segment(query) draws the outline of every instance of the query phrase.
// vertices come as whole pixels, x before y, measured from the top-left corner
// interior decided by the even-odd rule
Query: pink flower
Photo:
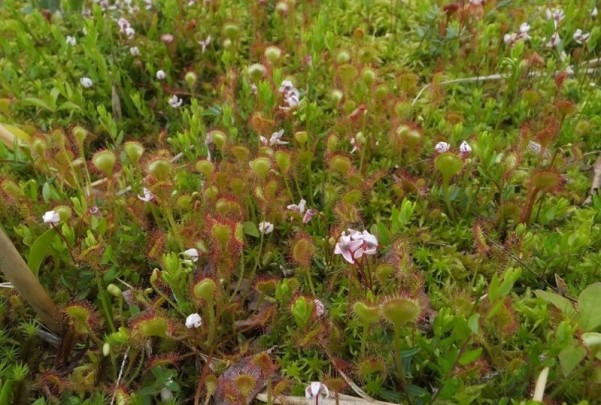
[[[149,202],[155,199],[155,197],[153,193],[148,189],[147,188],[143,188],[143,195],[138,195],[138,199],[145,202]]]
[[[549,41],[546,44],[547,47],[554,48],[558,46],[560,44],[561,40],[561,39],[558,32],[554,32],[551,37]]]
[[[281,145],[285,145],[289,143],[281,140],[281,138],[285,132],[282,128],[281,130],[272,134],[269,140],[266,138],[262,136],[260,136],[260,140],[263,145],[268,146]]]
[[[128,20],[124,18],[120,18],[117,22],[117,23],[119,27],[119,32],[123,34],[126,34],[126,30],[130,28],[131,28],[131,26]]]
[[[318,212],[314,209],[308,209],[305,213],[303,217],[303,223],[305,224],[309,222],[317,213]]]
[[[174,38],[175,37],[171,34],[170,34],[166,33],[168,34],[163,34],[160,39],[162,39],[160,40],[166,44],[170,44],[169,43],[173,42]]]
[[[376,237],[365,230],[361,232],[352,229],[348,229],[347,231],[343,232],[335,246],[334,254],[341,254],[346,261],[352,264],[355,264],[357,259],[359,259],[365,255],[376,255],[378,243]]]
[[[586,33],[581,30],[582,29],[578,29],[574,32],[573,37],[573,38],[578,44],[582,44],[586,42],[587,42],[590,35],[590,33]]]
[[[315,310],[318,318],[320,318],[324,316],[326,312],[325,306],[324,305],[320,300],[316,298],[314,301]]]
[[[57,211],[52,210],[47,212],[43,215],[43,222],[49,224],[53,225],[57,224],[60,220],[60,217]]]
[[[450,144],[446,142],[440,141],[442,142],[438,142],[435,146],[435,151],[438,153],[443,153],[448,152],[450,148]]]
[[[306,206],[306,200],[303,199],[302,198],[298,204],[292,204],[287,206],[287,209],[293,211],[303,214],[305,212]]]
[[[311,382],[309,386],[306,387],[305,391],[305,395],[307,399],[310,399],[317,398],[320,396],[322,396],[326,398],[329,397],[329,391],[326,385],[321,383],[322,382]]]
[[[300,95],[298,90],[294,86],[290,80],[284,80],[278,90],[281,93],[283,93],[283,102],[288,105],[284,107],[279,107],[282,109],[289,109],[294,107],[298,105],[300,101]]]
[[[210,44],[211,40],[211,36],[210,35],[204,40],[198,41],[198,42],[201,47],[202,51],[203,54],[205,51],[207,46]]]

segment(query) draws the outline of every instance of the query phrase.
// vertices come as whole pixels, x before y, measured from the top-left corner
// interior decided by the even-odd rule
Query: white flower
[[[88,77],[83,77],[81,78],[80,79],[80,84],[85,88],[91,88],[93,85],[94,84],[92,80]]]
[[[156,73],[156,79],[159,80],[164,80],[166,78],[166,74],[165,71],[161,70],[158,70]]]
[[[561,39],[558,32],[554,32],[551,37],[549,41],[546,44],[547,47],[554,48],[558,46],[560,44],[561,40]]]
[[[43,216],[43,222],[47,224],[52,224],[52,225],[56,224],[60,221],[60,217],[57,211],[51,210],[52,211],[47,211]]]
[[[138,195],[137,198],[145,202],[149,202],[155,199],[155,197],[153,193],[148,189],[147,188],[143,188],[143,195]]]
[[[281,93],[283,93],[287,91],[295,88],[293,84],[290,80],[284,80],[281,84],[280,88],[277,90]]]
[[[265,221],[261,221],[263,222],[260,222],[258,227],[260,232],[263,234],[269,234],[274,231],[274,226],[272,223]]]
[[[318,213],[317,212],[315,209],[308,209],[305,213],[303,217],[303,223],[305,224],[309,222],[312,218],[314,216]]]
[[[183,253],[184,256],[189,258],[192,262],[197,262],[199,257],[199,253],[197,249],[195,248],[192,248],[185,250]]]
[[[75,46],[77,43],[77,41],[75,37],[73,36],[67,36],[66,39],[66,43],[71,46]]]
[[[515,33],[507,33],[509,34],[505,34],[503,38],[504,43],[512,45],[517,39],[517,34]]]
[[[547,19],[551,20],[552,18],[554,25],[554,27],[557,28],[559,24],[559,22],[565,18],[565,14],[563,10],[560,8],[556,8],[552,9],[547,9],[546,11],[546,15]]]
[[[197,328],[201,326],[202,324],[202,319],[201,317],[198,313],[194,313],[189,315],[186,319],[185,325],[187,329]]]
[[[172,400],[173,399],[173,395],[172,391],[165,387],[163,387],[160,392],[161,400],[163,402],[167,402]]]
[[[140,55],[140,51],[138,47],[131,47],[129,50],[130,54],[133,56],[138,56]]]
[[[287,206],[287,209],[293,211],[300,212],[298,213],[303,214],[305,212],[306,206],[306,200],[305,200],[301,198],[300,202],[297,204],[292,204]]]
[[[161,35],[161,41],[167,44],[173,42],[174,38],[175,37],[171,34],[168,33]]]
[[[470,145],[465,141],[463,141],[460,145],[459,149],[461,154],[467,154],[471,153],[472,149]]]
[[[281,130],[272,134],[269,140],[262,136],[260,136],[260,139],[263,145],[269,146],[280,145],[284,145],[288,144],[288,142],[282,141],[280,140],[283,135],[284,131],[282,128]]]
[[[579,44],[583,44],[583,43],[587,42],[588,39],[590,35],[590,33],[584,33],[581,29],[577,29],[574,33],[573,36],[574,40]]]
[[[329,397],[329,391],[326,385],[321,383],[322,382],[311,382],[309,386],[306,387],[305,392],[305,397],[308,399],[312,399],[317,397],[320,395],[324,397]]]
[[[596,6],[595,6],[591,12],[591,17],[593,18],[597,17],[598,13],[598,10]]]
[[[446,142],[441,142],[443,141],[439,142],[435,145],[435,151],[439,153],[443,153],[448,152],[450,148],[450,144]]]
[[[289,109],[294,107],[298,105],[300,101],[300,94],[298,90],[294,87],[293,83],[289,80],[284,80],[278,90],[281,93],[283,93],[283,100],[287,107],[280,107],[283,109]]]
[[[323,317],[324,316],[326,312],[324,304],[318,299],[317,298],[312,302],[314,302],[315,310],[318,317],[319,318]]]
[[[485,0],[470,0],[470,4],[476,6],[478,6],[483,5],[484,1]]]
[[[127,27],[125,31],[126,36],[130,39],[134,37],[135,35],[135,29],[131,27]]]
[[[361,232],[351,229],[349,229],[342,233],[335,246],[334,254],[341,254],[346,261],[352,264],[356,263],[356,259],[360,259],[364,255],[372,255],[376,254],[378,243],[376,237],[365,230]]]
[[[210,35],[204,40],[198,41],[199,45],[201,46],[202,52],[203,54],[205,51],[207,46],[210,44],[211,40],[211,36]]]
[[[530,25],[527,23],[525,22],[521,24],[519,28],[518,39],[530,40],[530,36],[528,34],[528,33],[530,29]]]
[[[182,105],[183,101],[182,99],[175,95],[173,95],[168,101],[170,105],[174,108],[178,108]]]
[[[152,0],[144,0],[145,4],[145,9],[147,10],[151,10],[152,8]]]
[[[124,18],[120,18],[117,22],[117,23],[119,27],[119,32],[123,34],[126,33],[127,28],[131,28],[131,26],[128,20]]]

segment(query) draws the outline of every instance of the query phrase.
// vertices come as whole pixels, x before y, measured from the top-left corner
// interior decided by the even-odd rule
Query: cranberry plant
[[[599,281],[601,274],[601,217],[599,141],[601,97],[597,82],[601,33],[595,1],[563,0],[553,5],[530,1],[365,1],[85,0],[41,1],[6,0],[0,6],[0,226],[63,315],[64,334],[38,321],[29,305],[34,291],[0,279],[0,404],[190,403],[249,404],[264,397],[269,404],[297,395],[312,403],[340,400],[343,393],[407,404],[540,401],[577,403],[601,396]]]

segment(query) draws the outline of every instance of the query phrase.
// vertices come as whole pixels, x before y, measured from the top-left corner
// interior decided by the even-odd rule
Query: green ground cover
[[[596,191],[601,182],[601,94],[599,82],[601,27],[595,1],[421,0],[264,0],[260,1],[178,0],[6,0],[0,3],[0,225],[7,236],[0,239],[0,404],[244,404],[252,401],[345,404],[351,396],[405,404],[530,403],[593,403],[601,397],[601,200]]]

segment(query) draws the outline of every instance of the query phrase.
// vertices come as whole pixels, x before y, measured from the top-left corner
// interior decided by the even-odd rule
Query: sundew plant
[[[593,403],[601,397],[601,166],[600,18],[595,0],[246,0],[3,0],[0,9],[0,404],[370,404],[481,404]]]

